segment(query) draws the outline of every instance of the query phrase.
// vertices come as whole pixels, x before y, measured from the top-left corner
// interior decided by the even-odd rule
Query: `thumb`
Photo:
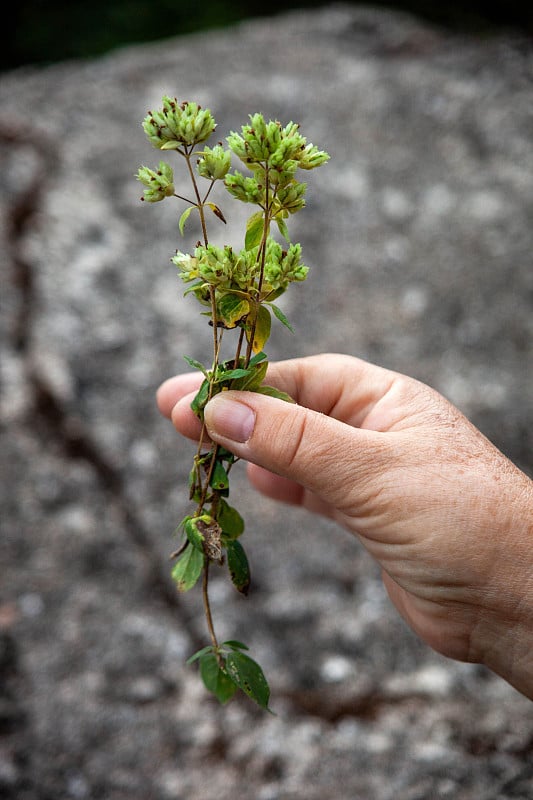
[[[339,510],[354,512],[364,496],[374,496],[377,490],[376,483],[387,461],[386,434],[356,428],[316,411],[258,393],[227,391],[217,395],[205,406],[205,422],[210,438],[240,457],[299,483]]]

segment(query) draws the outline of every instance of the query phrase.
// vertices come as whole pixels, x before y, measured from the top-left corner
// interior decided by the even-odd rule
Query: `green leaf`
[[[229,505],[225,500],[221,499],[219,509],[217,520],[221,527],[224,535],[232,539],[236,539],[243,533],[245,526],[244,520],[237,510]]]
[[[207,379],[208,376],[208,372],[205,366],[198,361],[185,355],[183,357],[186,362],[192,367],[202,372]]]
[[[188,480],[189,496],[191,500],[199,501],[201,496],[201,486],[199,478],[198,469],[196,462],[190,471]]]
[[[189,287],[184,291],[184,297],[190,293],[194,293],[196,297],[201,304],[205,306],[210,306],[209,285],[205,281],[201,280],[196,282]]]
[[[290,245],[290,238],[288,229],[287,225],[284,220],[280,217],[276,217],[275,221],[276,221],[279,230],[281,234]]]
[[[216,383],[230,380],[234,380],[244,378],[251,374],[249,369],[238,368],[233,370],[223,371],[219,372]]]
[[[233,464],[236,458],[236,456],[228,450],[220,446],[219,446],[217,451],[218,459],[222,461],[226,461],[229,464]]]
[[[242,594],[247,595],[250,585],[250,572],[248,560],[244,550],[239,541],[235,540],[231,540],[225,543],[227,555],[228,566],[232,582],[237,590]]]
[[[229,488],[229,479],[228,475],[226,471],[220,462],[216,460],[213,468],[210,480],[210,484],[212,488],[219,491]]]
[[[179,592],[185,592],[191,589],[196,583],[202,572],[204,561],[204,556],[194,547],[188,546],[184,553],[176,563],[172,571],[172,579],[176,582]]]
[[[185,525],[190,518],[191,518],[190,515],[186,515],[179,523],[176,529],[175,533],[177,534],[179,533],[181,528],[184,528]]]
[[[209,381],[205,378],[203,382],[200,387],[200,388],[195,397],[191,403],[191,408],[197,417],[201,420],[203,419],[203,410],[208,400],[209,394]]]
[[[184,527],[187,538],[193,547],[197,549],[200,553],[204,554],[204,545],[205,537],[200,531],[197,526],[197,518],[189,517],[184,520]]]
[[[228,640],[222,643],[223,648],[225,646],[237,651],[242,650],[249,650],[248,646],[241,642],[237,640]]]
[[[268,368],[268,363],[265,362],[261,363],[257,363],[251,368],[249,367],[244,376],[233,383],[233,388],[242,391],[256,391],[264,379]]]
[[[213,651],[213,645],[209,645],[203,648],[202,648],[194,653],[186,662],[187,665],[190,665],[204,655]]]
[[[255,390],[255,391],[262,394],[282,400],[286,402],[295,403],[294,399],[288,394],[274,387],[266,385],[264,385]]]
[[[231,293],[225,293],[217,299],[217,321],[223,324],[223,326],[230,329],[236,327],[239,322],[249,314],[250,306],[248,300],[238,295]]]
[[[206,688],[214,694],[221,704],[225,704],[235,693],[237,686],[227,673],[219,665],[216,655],[211,652],[201,656],[199,660],[201,677]]]
[[[268,705],[270,694],[270,690],[262,669],[256,662],[244,653],[236,652],[228,654],[226,661],[226,668],[229,676],[239,688],[262,708],[268,710]]]
[[[255,355],[250,359],[248,367],[249,366],[250,367],[254,366],[267,358],[267,354],[265,352],[261,351]]]
[[[295,333],[287,318],[281,309],[277,306],[272,303],[269,304],[273,311],[276,317],[284,326],[288,328],[291,333]]]
[[[281,286],[276,289],[270,289],[265,296],[261,297],[262,301],[270,303],[275,300],[286,292],[287,287]]]
[[[188,219],[192,210],[193,210],[194,206],[188,206],[182,214],[179,220],[179,229],[182,236],[184,235],[184,228],[185,224]]]
[[[263,212],[260,211],[253,214],[247,221],[245,239],[245,249],[248,251],[259,245],[262,240],[264,229],[264,221]]]

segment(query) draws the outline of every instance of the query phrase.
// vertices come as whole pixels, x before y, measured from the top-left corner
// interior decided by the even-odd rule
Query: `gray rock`
[[[277,717],[264,715],[238,699],[222,710],[207,695],[185,658],[206,640],[197,592],[179,599],[169,581],[168,553],[174,548],[173,530],[188,504],[184,487],[193,448],[176,440],[155,410],[153,394],[161,379],[186,368],[181,355],[203,358],[211,336],[192,303],[182,298],[169,258],[181,243],[171,203],[145,208],[133,175],[140,164],[156,162],[139,123],[165,92],[212,107],[222,136],[255,112],[301,123],[305,135],[333,156],[319,176],[309,175],[309,207],[292,226],[313,271],[284,307],[297,333],[276,327],[268,350],[272,358],[333,350],[357,354],[427,381],[452,399],[514,461],[531,473],[531,395],[533,151],[533,49],[530,41],[447,36],[405,15],[336,6],[315,12],[296,12],[223,30],[124,49],[97,60],[15,71],[0,75],[1,250],[0,337],[0,473],[2,585],[0,591],[0,795],[19,800],[66,798],[228,800],[238,794],[265,800],[374,798],[378,800],[531,798],[533,790],[532,747],[533,706],[505,683],[477,666],[455,664],[429,651],[399,620],[380,585],[378,570],[352,540],[327,523],[257,498],[236,470],[236,489],[245,519],[255,585],[247,602],[228,589],[221,575],[213,578],[215,613],[222,635],[246,639],[269,675]],[[223,232],[228,241],[242,237],[242,215]]]

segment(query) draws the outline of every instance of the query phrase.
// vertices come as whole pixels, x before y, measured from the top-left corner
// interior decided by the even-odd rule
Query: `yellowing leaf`
[[[255,212],[248,220],[246,228],[245,241],[245,249],[248,251],[259,245],[262,239],[264,230],[264,220],[262,212]]]
[[[221,210],[216,204],[212,202],[208,202],[206,205],[210,208],[215,215],[219,219],[224,223],[226,224],[226,220]]]
[[[257,310],[257,314],[254,331],[251,323],[249,326],[247,322],[246,332],[247,338],[249,342],[253,329],[253,341],[252,346],[255,353],[262,351],[270,336],[271,326],[271,315],[269,310],[265,306],[260,305]]]
[[[233,293],[229,293],[221,296],[217,301],[217,314],[218,322],[223,324],[225,328],[233,328],[250,312],[250,303],[244,298]]]

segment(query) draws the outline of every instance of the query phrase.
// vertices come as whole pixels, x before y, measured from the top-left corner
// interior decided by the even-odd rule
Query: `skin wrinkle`
[[[336,419],[344,421],[350,417],[352,427],[362,427],[361,418],[367,415],[367,407],[373,407],[375,403],[376,388],[368,389],[362,405],[360,399],[355,405],[349,400],[347,408],[343,408],[349,396],[348,388],[339,379],[339,366],[332,367],[332,354],[322,354],[293,360],[296,374],[290,373],[290,379],[279,375],[286,362],[270,365],[267,374],[268,382],[289,394],[297,404],[308,408],[312,405],[314,410]],[[354,364],[351,356],[340,356],[347,371]],[[353,382],[358,384],[359,396],[361,392],[360,380],[354,375]],[[317,394],[320,401],[318,407],[316,401]],[[391,380],[386,376],[386,383]],[[383,370],[384,378],[387,372]]]
[[[284,436],[283,425],[277,425],[279,429],[268,433],[273,436],[281,435],[285,449],[290,442],[290,451],[284,450],[281,465],[283,471],[288,470],[294,465],[295,461],[301,453],[302,444],[306,435],[306,426],[308,423],[308,416],[303,416],[300,418],[292,418],[290,421],[290,436]]]
[[[387,590],[400,612],[427,643],[448,657],[482,662],[533,699],[533,575],[530,567],[533,535],[528,523],[533,505],[533,484],[464,417],[446,398],[415,380],[346,356],[327,355],[282,362],[269,369],[267,382],[291,394],[300,405],[286,404],[264,395],[242,395],[237,402],[246,402],[256,413],[256,429],[246,445],[230,444],[238,456],[249,461],[248,471],[253,484],[270,497],[299,505],[333,519],[358,538],[381,565]],[[200,428],[189,407],[192,395],[185,396],[179,380],[161,389],[161,406],[169,412],[178,430],[193,439]],[[191,390],[190,377],[182,385]]]
[[[258,420],[254,433],[246,446],[253,447],[255,437],[271,442],[283,442],[282,448],[276,451],[276,459],[275,471],[281,474],[301,469],[302,460],[311,462],[319,467],[322,473],[328,474],[335,472],[335,484],[321,485],[320,493],[333,492],[337,498],[335,505],[340,512],[348,502],[339,494],[338,486],[346,480],[339,471],[346,465],[350,467],[350,482],[352,481],[351,472],[355,464],[358,470],[357,475],[359,490],[361,481],[365,479],[365,472],[360,471],[364,467],[358,447],[353,446],[354,457],[349,461],[346,457],[346,446],[343,440],[340,446],[335,447],[331,440],[333,432],[339,423],[318,412],[312,412],[298,416],[290,411],[287,417],[280,423],[274,414],[267,422]],[[370,459],[374,472],[378,465],[377,459]],[[245,392],[242,397],[237,401],[247,405]],[[299,428],[294,439],[293,429],[296,421]],[[372,447],[372,451],[378,456],[380,448]],[[323,420],[324,436],[321,431],[320,420]],[[247,452],[242,455],[247,459],[251,456]],[[374,445],[374,436],[369,440]],[[253,396],[247,399],[251,404]],[[386,444],[383,440],[382,447]]]
[[[382,398],[372,404],[362,420],[360,427],[383,432],[390,432],[398,430],[402,430],[402,424],[407,416],[403,412],[397,419],[386,423],[380,421],[380,418],[386,416],[386,413],[391,413],[391,408],[396,408],[398,404],[394,402],[394,397],[396,393],[400,398],[403,392],[402,380],[401,376],[394,375]]]

